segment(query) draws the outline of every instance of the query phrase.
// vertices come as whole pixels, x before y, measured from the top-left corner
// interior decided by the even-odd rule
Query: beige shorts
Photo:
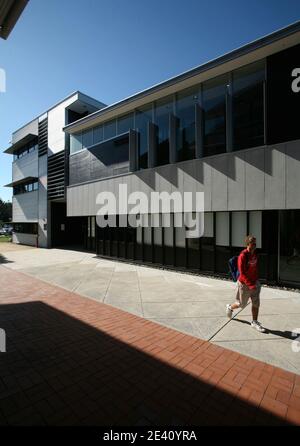
[[[240,308],[245,308],[249,300],[249,298],[251,298],[253,306],[259,308],[260,304],[260,296],[261,286],[259,282],[257,280],[256,284],[256,288],[254,289],[249,289],[248,286],[238,281],[237,284],[236,303],[239,304]]]

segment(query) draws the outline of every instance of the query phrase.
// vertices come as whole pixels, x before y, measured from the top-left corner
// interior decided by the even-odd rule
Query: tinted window
[[[82,134],[82,148],[86,148],[91,146],[92,144],[93,146],[93,131],[91,128],[90,130],[84,131]]]
[[[108,122],[104,124],[104,139],[109,139],[115,136],[116,136],[116,120],[111,120],[113,121],[108,121]]]
[[[93,130],[93,144],[97,144],[99,142],[103,141],[104,136],[103,133],[103,126],[101,125],[96,127]]]
[[[176,140],[177,157],[178,161],[193,159],[195,156],[195,105],[198,100],[198,95],[197,90],[193,89],[191,90],[187,90],[184,92],[177,95],[176,108],[177,125]]]
[[[207,156],[225,152],[226,150],[226,92],[227,78],[223,76],[218,78],[208,81],[203,84],[203,104],[204,126],[204,155]]]
[[[155,122],[157,126],[156,155],[156,163],[159,167],[159,165],[169,164],[169,124],[170,116],[173,112],[173,102],[172,98],[168,98],[160,101],[157,101],[155,111]]]
[[[233,72],[233,148],[236,150],[262,145],[264,142],[264,99],[263,82],[265,78],[265,65],[263,61],[246,66]]]
[[[70,153],[74,153],[82,149],[82,136],[81,131],[80,133],[71,135],[70,138]]]
[[[134,123],[133,114],[131,113],[122,117],[118,118],[117,123],[117,130],[118,134],[121,134],[127,132],[134,127]]]
[[[136,111],[136,122],[135,126],[137,131],[139,135],[139,148],[138,146],[139,169],[143,169],[148,167],[148,152],[149,148],[148,133],[148,123],[152,121],[152,107],[142,108]]]

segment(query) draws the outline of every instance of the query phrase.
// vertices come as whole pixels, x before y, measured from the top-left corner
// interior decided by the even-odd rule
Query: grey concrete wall
[[[67,210],[68,216],[95,215],[97,211],[96,199],[97,193],[104,190],[116,193],[119,183],[124,183],[128,185],[128,194],[135,191],[142,191],[148,194],[152,191],[165,191],[169,192],[178,191],[203,191],[205,195],[205,211],[221,211],[279,209],[300,209],[300,140],[272,146],[266,146],[184,162],[136,172],[114,178],[69,187],[67,193]]]
[[[13,243],[22,244],[32,246],[36,246],[36,235],[32,234],[14,233],[12,239]]]
[[[45,248],[47,247],[47,235],[48,231],[45,228],[48,222],[47,205],[47,155],[43,155],[45,156],[39,157],[39,166],[38,171],[39,179],[38,202],[38,222],[39,246]]]
[[[26,177],[30,176],[34,177],[38,177],[38,152],[36,149],[35,151],[25,155],[25,156],[21,158],[14,161],[13,160],[12,169],[12,181],[17,181]]]
[[[17,142],[28,134],[30,133],[36,135],[38,135],[38,118],[37,118],[18,130],[12,134],[12,144],[16,143]]]
[[[30,192],[13,196],[12,202],[13,214],[13,222],[38,222],[38,191],[34,191]]]

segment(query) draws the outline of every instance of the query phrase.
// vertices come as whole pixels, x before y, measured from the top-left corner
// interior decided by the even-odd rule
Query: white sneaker
[[[233,309],[232,311],[230,304],[227,304],[226,307],[226,314],[228,318],[232,318],[233,313]]]
[[[265,328],[263,328],[260,322],[256,321],[252,321],[251,323],[251,327],[259,331],[260,332],[264,333],[266,331]]]

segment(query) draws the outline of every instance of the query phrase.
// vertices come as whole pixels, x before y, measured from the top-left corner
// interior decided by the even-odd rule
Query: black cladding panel
[[[267,144],[274,144],[291,140],[300,139],[300,123],[299,119],[300,113],[300,45],[298,45],[275,54],[267,58]]]

